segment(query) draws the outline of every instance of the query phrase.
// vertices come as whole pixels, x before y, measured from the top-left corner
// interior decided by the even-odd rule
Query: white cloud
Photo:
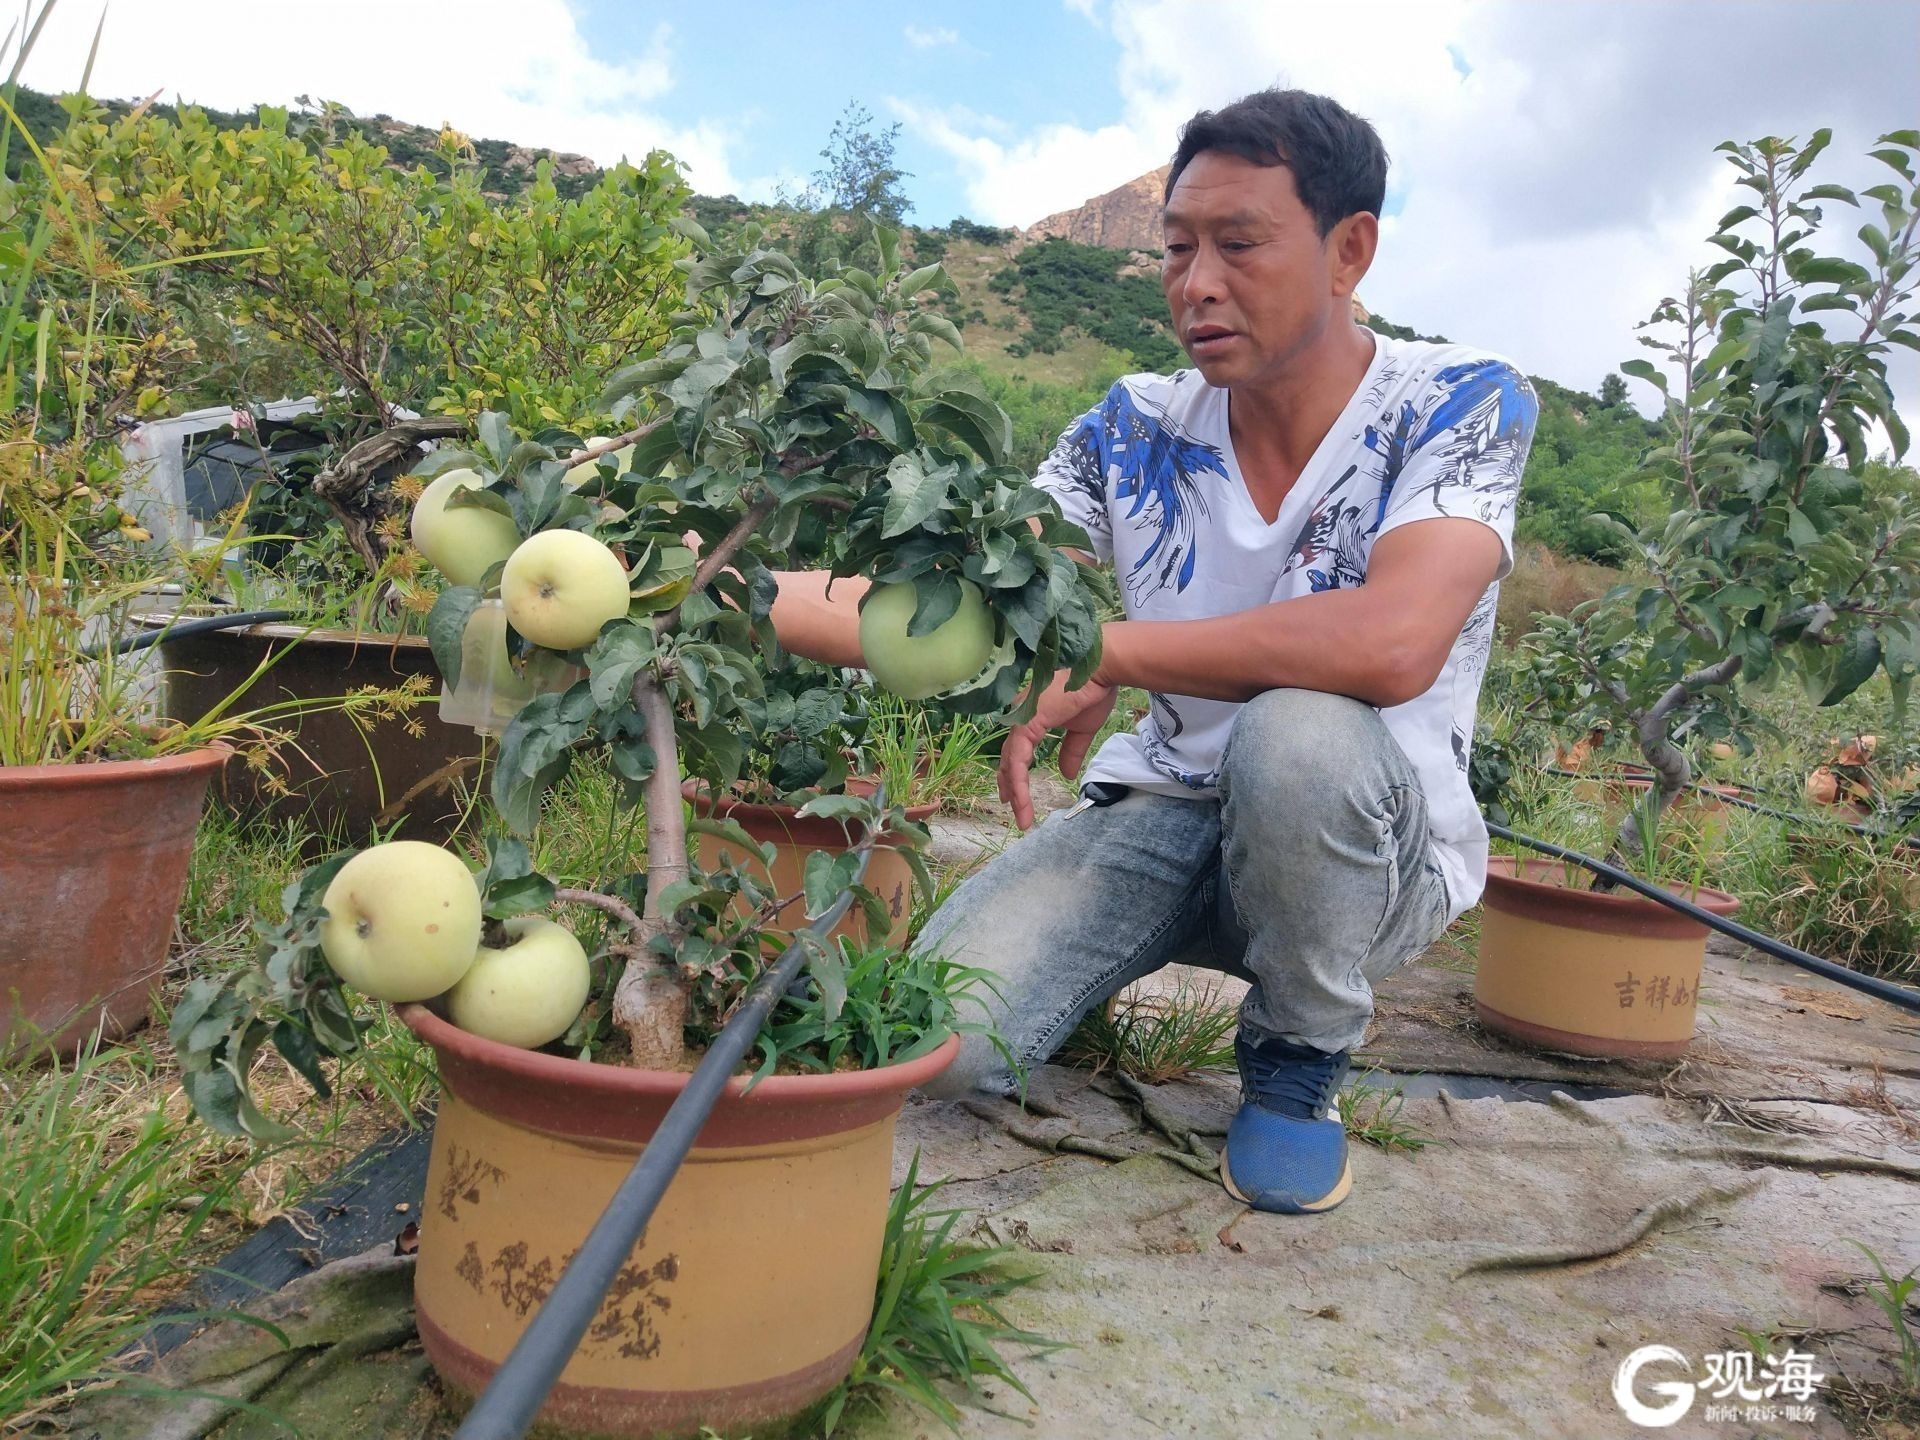
[[[1361,293],[1371,306],[1398,322],[1508,353],[1529,370],[1588,389],[1635,352],[1633,326],[1714,252],[1701,245],[1717,216],[1733,204],[1732,173],[1712,148],[1719,140],[1835,128],[1829,178],[1858,185],[1875,166],[1857,159],[1878,135],[1920,116],[1920,7],[1869,3],[1624,5],[1611,3],[1497,4],[1450,0],[1329,6],[1274,0],[1112,0],[1107,23],[1121,50],[1115,76],[1120,118],[1098,129],[1052,123],[1010,135],[907,98],[892,106],[912,130],[956,159],[973,215],[992,224],[1029,224],[1165,162],[1187,117],[1275,82],[1329,93],[1377,125],[1393,161],[1381,253]],[[1905,412],[1920,404],[1920,362],[1902,349],[1892,363]]]
[[[360,114],[384,113],[425,124],[448,123],[473,136],[582,153],[605,165],[663,147],[678,156],[699,190],[722,194],[739,186],[727,156],[736,138],[723,124],[672,125],[648,107],[672,90],[671,29],[663,22],[640,53],[612,56],[590,52],[568,0],[463,0],[457,8],[430,0],[257,0],[242,12],[228,0],[147,0],[109,10],[90,89],[103,97],[148,96],[231,109],[262,103],[290,104],[298,94],[341,102]],[[99,10],[70,2],[55,9],[23,79],[41,89],[67,90],[79,82]]]
[[[907,25],[903,33],[908,43],[915,48],[922,49],[959,45],[961,37],[957,31],[949,28],[926,29],[915,25]]]
[[[1028,223],[1046,213],[1113,187],[1160,163],[1164,157],[1147,157],[1129,126],[1114,126],[1092,131],[1061,125],[1041,127],[1021,137],[1002,122],[976,120],[970,125],[966,112],[922,106],[889,96],[887,108],[913,130],[955,158],[963,172],[975,177],[965,186],[972,217],[991,224]],[[1077,198],[1056,205],[1051,198],[1061,193],[1062,174],[1072,175]]]

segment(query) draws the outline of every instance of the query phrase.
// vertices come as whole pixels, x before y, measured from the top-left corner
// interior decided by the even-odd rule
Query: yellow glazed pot
[[[905,1094],[947,1068],[959,1046],[954,1036],[927,1056],[879,1070],[768,1078],[743,1096],[744,1078],[732,1080],[538,1418],[542,1430],[580,1436],[691,1437],[701,1431],[769,1433],[825,1396],[847,1373],[869,1326],[888,1202],[893,1131]],[[407,1006],[402,1018],[435,1051],[442,1083],[421,1222],[415,1305],[424,1350],[453,1395],[468,1401],[484,1388],[690,1077],[595,1064],[504,1046],[461,1031],[420,1006]]]
[[[1601,893],[1569,887],[1563,862],[1493,855],[1489,860],[1475,989],[1477,1014],[1487,1028],[1539,1048],[1632,1060],[1667,1058],[1685,1053],[1693,1034],[1707,931],[1701,924],[1632,893]],[[1683,897],[1718,915],[1732,914],[1740,902],[1723,892],[1703,889]]]

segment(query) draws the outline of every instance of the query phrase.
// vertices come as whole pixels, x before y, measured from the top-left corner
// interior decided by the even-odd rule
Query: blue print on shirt
[[[1208,473],[1227,477],[1222,452],[1215,446],[1194,439],[1172,424],[1163,408],[1140,402],[1125,383],[1115,385],[1100,407],[1079,421],[1067,438],[1072,452],[1077,452],[1074,469],[1084,476],[1086,460],[1098,457],[1098,475],[1113,477],[1114,514],[1155,533],[1127,574],[1126,585],[1136,603],[1172,585],[1178,593],[1192,581],[1198,560],[1194,517],[1208,512],[1197,478]]]
[[[1318,503],[1296,536],[1287,571],[1305,567],[1314,592],[1362,584],[1372,537],[1377,534],[1395,500],[1397,482],[1416,455],[1437,462],[1419,488],[1431,492],[1434,509],[1441,514],[1468,514],[1495,524],[1512,509],[1537,413],[1537,402],[1527,381],[1506,363],[1487,358],[1447,367],[1434,374],[1432,388],[1419,407],[1409,401],[1363,430],[1362,443],[1380,462],[1370,474],[1351,466]]]

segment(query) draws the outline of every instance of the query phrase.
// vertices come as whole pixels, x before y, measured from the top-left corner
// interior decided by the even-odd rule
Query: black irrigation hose
[[[112,647],[113,653],[123,655],[172,639],[258,624],[277,622],[298,618],[297,612],[276,609],[231,613],[182,621],[121,638]],[[81,653],[88,658],[96,657],[102,651],[98,645],[86,647]]]
[[[1520,833],[1488,821],[1488,832],[1552,857],[1583,866],[1595,874],[1684,915],[1716,931],[1736,939],[1758,951],[1910,1011],[1920,1012],[1920,991],[1860,973],[1826,959],[1822,959],[1715,914],[1607,862]]]
[[[753,1045],[775,1003],[798,974],[806,950],[791,942],[774,964],[757,978],[738,1010],[721,1029],[595,1225],[454,1436],[452,1440],[516,1440],[525,1433],[570,1358],[734,1072]],[[806,929],[822,937],[842,918],[853,900],[850,889]],[[872,848],[862,854],[852,885],[863,880]],[[884,787],[875,800],[885,806]]]

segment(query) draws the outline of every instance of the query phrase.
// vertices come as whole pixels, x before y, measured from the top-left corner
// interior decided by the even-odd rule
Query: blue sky
[[[850,101],[864,103],[880,128],[900,121],[888,98],[958,105],[1016,135],[1050,123],[1092,130],[1121,120],[1121,103],[1112,79],[1122,53],[1113,36],[1080,12],[1051,0],[999,0],[963,6],[836,0],[817,9],[769,0],[687,6],[592,1],[577,10],[579,29],[592,47],[614,53],[645,54],[654,46],[661,24],[669,25],[674,87],[654,103],[664,117],[689,130],[719,111],[727,116],[736,138],[729,154],[744,189],[765,194],[769,177],[806,177],[815,169],[835,121]],[[969,198],[953,157],[921,133],[902,130],[896,150],[916,224],[942,224],[967,210]]]

